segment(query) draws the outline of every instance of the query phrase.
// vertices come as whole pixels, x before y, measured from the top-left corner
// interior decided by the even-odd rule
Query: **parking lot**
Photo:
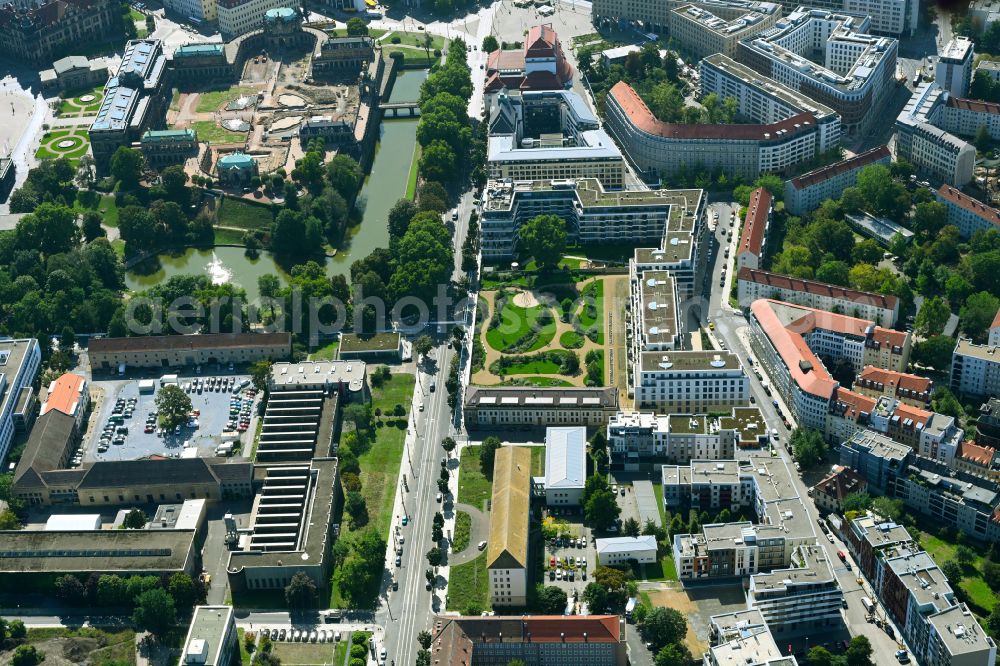
[[[198,454],[188,453],[183,455],[202,457],[217,455],[218,447],[223,444],[222,434],[235,416],[237,426],[242,420],[246,429],[233,444],[244,455],[249,454],[249,446],[239,446],[250,442],[255,429],[257,399],[251,399],[247,390],[239,392],[240,402],[235,414],[231,414],[235,389],[242,384],[249,386],[249,376],[224,372],[177,377],[177,383],[191,399],[193,417],[176,431],[164,432],[158,427],[150,427],[155,421],[155,397],[164,386],[160,379],[146,380],[153,382],[153,391],[140,391],[140,381],[111,380],[93,382],[104,395],[91,416],[92,425],[82,458],[87,461],[138,459],[154,455],[180,457],[185,449],[196,449]]]
[[[572,600],[574,590],[581,595],[597,565],[595,548],[592,541],[591,530],[583,525],[582,511],[573,511],[569,509],[549,509],[554,512],[551,517],[556,523],[560,536],[546,542],[544,550],[544,585],[562,587]]]

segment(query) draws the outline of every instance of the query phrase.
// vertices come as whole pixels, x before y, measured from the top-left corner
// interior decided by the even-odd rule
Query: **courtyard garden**
[[[58,117],[81,117],[95,115],[100,108],[103,98],[103,84],[90,89],[68,93],[60,99],[58,110]]]
[[[41,159],[67,157],[75,163],[89,151],[90,146],[87,129],[62,129],[46,132],[43,136],[36,154],[37,158]]]

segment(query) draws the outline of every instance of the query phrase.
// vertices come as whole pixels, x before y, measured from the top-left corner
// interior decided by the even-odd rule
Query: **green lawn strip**
[[[997,602],[996,596],[979,574],[977,570],[971,570],[967,568],[964,576],[958,585],[968,594],[970,605],[976,606],[980,609],[979,613],[985,616],[989,614],[993,609]],[[973,573],[974,571],[975,575],[969,575]]]
[[[518,377],[504,382],[498,385],[505,386],[526,386],[549,387],[569,387],[574,385],[571,382],[556,378],[535,376],[537,377],[522,377]]]
[[[234,132],[218,126],[215,121],[210,120],[208,121],[196,121],[192,123],[191,128],[195,130],[200,141],[218,144],[232,144],[245,142],[247,136],[247,132]]]
[[[401,53],[404,58],[404,63],[408,64],[428,67],[437,62],[439,58],[433,56],[433,50],[429,59],[422,49],[418,50],[414,48],[396,45],[383,45],[383,57],[388,60],[392,53]]]
[[[457,566],[451,567],[449,575],[449,590],[447,610],[463,612],[473,605],[483,609],[489,608],[488,574],[486,564],[486,553],[482,553],[473,560]]]
[[[663,499],[663,490],[662,485],[654,482],[653,487],[654,496],[656,499],[662,527],[667,527],[667,525]]]
[[[525,336],[536,326],[536,322],[546,309],[542,306],[537,306],[526,308],[516,305],[512,302],[513,298],[509,298],[504,301],[499,323],[496,327],[488,330],[486,334],[487,343],[496,350],[502,352],[506,350]],[[541,330],[538,337],[541,342],[546,336],[550,342],[555,333],[555,320]],[[545,344],[539,345],[537,341],[531,348],[537,349]]]
[[[222,90],[206,91],[198,93],[199,95],[195,110],[197,112],[212,112],[216,111],[223,105],[244,95],[256,94],[256,90],[252,88],[243,86],[235,86]]]
[[[242,199],[226,196],[221,200],[218,218],[220,226],[235,227],[247,229],[269,229],[272,223],[273,215],[270,206],[252,203]]]
[[[273,643],[272,654],[280,659],[282,663],[291,666],[308,664],[312,666],[333,666],[336,652],[335,646],[328,643],[285,643]]]
[[[452,553],[459,553],[469,546],[471,535],[471,517],[468,513],[461,511],[457,511],[452,546]]]
[[[516,356],[505,356],[491,364],[489,369],[494,375],[501,376],[547,374],[560,374],[561,362],[562,358],[575,352],[564,350],[551,350],[532,355]],[[506,366],[501,366],[501,360],[508,359]]]
[[[428,47],[432,54],[435,49],[440,50],[444,48],[445,38],[420,31],[421,32],[410,32],[394,31],[391,35],[387,35],[382,41],[384,46],[389,46],[398,45],[393,42],[396,37],[400,38],[399,45],[418,46],[422,51],[425,47],[425,36],[431,36],[431,42]]]
[[[415,198],[418,175],[418,166],[422,151],[418,142],[415,145],[408,175],[405,197],[411,201]]]
[[[639,572],[637,576],[645,580],[657,582],[662,581],[674,581],[678,579],[673,561],[671,557],[667,556],[656,562],[642,565],[638,565]]]
[[[171,100],[169,106],[169,110],[175,111],[179,111],[179,100],[181,95],[180,90],[175,88],[172,92]]]
[[[144,14],[133,8],[129,8],[129,14],[133,21],[145,21],[146,18]]]
[[[531,462],[532,476],[544,476],[545,458],[545,447],[539,446],[529,447],[531,451]]]
[[[603,291],[603,280],[598,279],[587,286],[582,293],[584,299],[584,304],[579,314],[579,321],[584,330],[595,328],[597,332],[597,344],[604,344]],[[588,313],[587,303],[593,302],[596,309],[595,313]]]
[[[242,666],[250,666],[252,660],[252,656],[247,650],[244,642],[245,630],[238,627],[237,630],[238,642]]]
[[[310,354],[310,360],[316,361],[323,360],[335,360],[337,357],[337,352],[339,344],[339,340],[335,340],[319,348]]]
[[[333,37],[342,37],[349,36],[346,28],[323,28],[324,32]],[[368,36],[375,40],[388,32],[383,29],[379,29],[368,27]]]
[[[460,462],[459,477],[458,502],[469,505],[481,510],[485,510],[485,503],[491,496],[491,484],[482,473],[480,465],[480,446],[471,446],[463,449]]]
[[[350,641],[342,640],[337,642],[334,648],[333,657],[333,666],[342,666],[345,664],[350,645]]]

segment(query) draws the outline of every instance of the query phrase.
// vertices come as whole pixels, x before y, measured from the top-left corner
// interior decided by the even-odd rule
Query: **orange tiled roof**
[[[800,331],[784,326],[773,309],[772,304],[779,302],[768,299],[760,299],[751,304],[751,311],[787,366],[793,380],[802,390],[825,399],[832,397],[837,384],[814,353],[810,350]]]
[[[963,459],[981,466],[990,467],[996,454],[996,449],[986,446],[981,446],[970,440],[961,443],[958,454]]]
[[[878,383],[885,385],[893,384],[898,388],[917,394],[929,393],[932,383],[930,379],[912,374],[884,369],[868,365],[858,374],[857,379]]]
[[[56,410],[71,416],[75,416],[79,405],[80,393],[85,381],[84,377],[71,373],[65,373],[50,385],[48,396],[41,409],[40,414],[44,414],[51,410]]]

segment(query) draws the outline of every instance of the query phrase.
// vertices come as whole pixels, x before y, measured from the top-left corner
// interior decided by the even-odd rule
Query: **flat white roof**
[[[64,514],[55,514],[50,516],[46,522],[45,531],[80,531],[97,530],[101,529],[102,523],[100,514],[80,514],[76,515]]]
[[[546,432],[545,488],[583,488],[586,480],[586,428],[582,426],[573,427],[548,427]]]
[[[628,553],[651,550],[655,552],[657,548],[656,536],[652,535],[645,535],[637,537],[620,537],[602,538],[596,539],[596,549],[599,554]]]

